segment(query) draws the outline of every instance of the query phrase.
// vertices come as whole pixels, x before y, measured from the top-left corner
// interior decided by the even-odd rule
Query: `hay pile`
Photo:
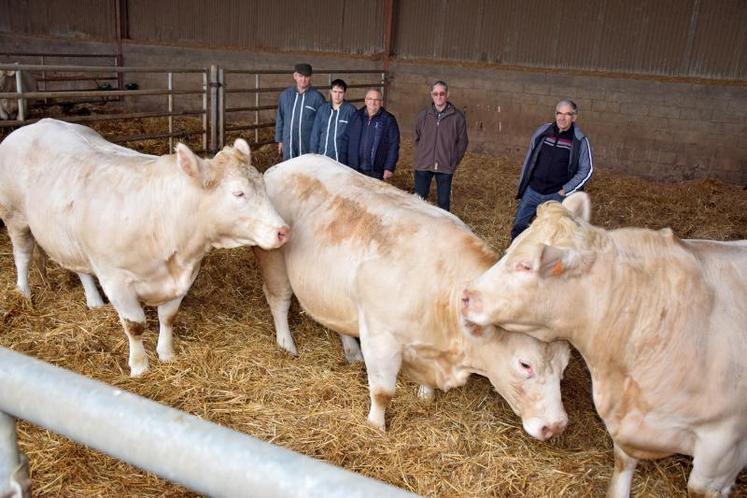
[[[384,435],[366,425],[369,395],[363,365],[347,365],[337,336],[316,324],[294,304],[289,314],[300,356],[293,358],[276,347],[270,313],[261,291],[261,281],[250,249],[211,252],[177,317],[175,331],[176,362],[160,365],[155,355],[157,316],[154,308],[147,309],[148,325],[144,343],[153,369],[141,380],[128,378],[126,340],[112,306],[88,311],[76,276],[51,264],[46,281],[36,271],[31,274],[33,298],[30,303],[17,295],[10,242],[6,234],[0,232],[0,344],[223,425],[423,495],[476,497],[491,496],[512,497],[603,496],[613,465],[611,442],[592,406],[589,374],[577,355],[571,361],[562,386],[570,423],[566,433],[547,443],[536,441],[523,432],[520,421],[484,378],[473,376],[465,387],[438,394],[430,404],[417,398],[415,384],[402,377],[387,417],[389,431]],[[671,226],[679,236],[725,240],[747,238],[747,191],[711,180],[680,184],[660,184],[598,171],[588,191],[595,203],[594,223],[608,227],[635,225],[656,228]],[[25,423],[19,423],[20,447],[29,456],[35,496],[168,496],[194,496],[189,491]],[[515,204],[514,193],[518,164],[495,157],[469,154],[454,179],[453,210],[498,251],[506,247]],[[636,497],[686,496],[686,480],[691,467],[689,458],[677,457],[640,464],[632,484]],[[405,143],[394,185],[412,191],[410,145]],[[255,160],[262,170],[276,160],[272,145],[255,152]],[[742,472],[733,496],[747,497],[747,472]]]

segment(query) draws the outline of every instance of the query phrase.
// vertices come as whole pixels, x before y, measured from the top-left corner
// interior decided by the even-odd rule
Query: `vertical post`
[[[202,74],[203,85],[202,104],[202,148],[203,152],[208,152],[208,140],[207,136],[208,130],[208,83],[208,71],[203,69]]]
[[[258,72],[255,76],[255,90],[256,88],[255,97],[255,107],[259,107],[260,103],[260,75]],[[257,145],[259,142],[259,128],[255,127],[254,131],[255,137],[254,141]],[[254,113],[254,124],[257,125],[259,124],[259,110],[257,109]]]
[[[383,103],[386,103],[386,72],[381,72],[380,75],[380,84],[382,95]]]
[[[216,151],[222,148],[225,144],[225,75],[223,67],[218,67],[218,115],[219,133],[218,148]]]
[[[218,84],[218,67],[215,65],[210,65],[209,74],[210,109],[210,153],[216,153],[218,149]]]
[[[169,136],[168,140],[169,144],[169,154],[174,150],[173,138],[173,116],[172,116],[174,108],[173,103],[174,96],[173,95],[173,72],[168,72],[168,105],[168,110],[169,114],[168,119],[168,126]]]
[[[16,70],[16,81],[17,93],[19,94],[18,103],[18,114],[17,119],[23,122],[26,118],[26,112],[25,106],[26,100],[21,96],[24,91],[23,85],[22,70]]]
[[[17,492],[22,490],[22,484],[18,483],[17,478],[17,472],[21,464],[17,444],[16,422],[15,418],[3,412],[0,412],[0,496],[19,496]]]

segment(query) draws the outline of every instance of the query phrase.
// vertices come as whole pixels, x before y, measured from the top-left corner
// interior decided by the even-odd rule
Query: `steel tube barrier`
[[[196,492],[214,497],[326,497],[330,498],[407,497],[415,496],[403,490],[245,435],[136,395],[4,348],[0,348],[0,411],[25,420],[182,485]],[[0,496],[10,487],[7,466],[2,467]],[[15,450],[15,442],[2,438],[0,454],[7,455]]]

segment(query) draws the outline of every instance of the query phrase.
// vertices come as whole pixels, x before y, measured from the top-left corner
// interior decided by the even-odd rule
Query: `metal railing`
[[[401,498],[417,496],[393,486],[340,468],[226,428],[128,392],[4,348],[0,348],[0,477],[0,497],[22,487],[17,470],[21,463],[17,448],[14,417],[25,420],[184,486],[196,492],[214,497],[260,497]]]
[[[274,142],[260,139],[260,130],[276,126],[274,118],[261,121],[262,112],[276,111],[277,107],[277,97],[270,103],[261,104],[261,95],[276,95],[288,87],[273,85],[263,86],[263,78],[293,74],[287,70],[244,70],[226,69],[213,64],[208,68],[176,68],[172,69],[147,67],[38,65],[26,64],[0,64],[0,70],[16,70],[15,92],[0,92],[0,99],[14,99],[18,101],[18,119],[0,121],[0,127],[14,127],[35,122],[39,119],[29,119],[25,114],[25,102],[37,99],[49,99],[94,98],[166,96],[166,111],[133,112],[117,114],[94,114],[86,116],[64,116],[63,120],[76,123],[167,117],[167,132],[107,137],[111,141],[120,143],[151,139],[168,138],[169,150],[173,150],[173,137],[202,134],[202,151],[214,153],[225,145],[226,133],[254,129],[254,142],[250,144],[255,147]],[[41,71],[88,73],[113,71],[119,75],[130,73],[157,73],[166,77],[165,88],[157,89],[68,90],[38,91],[24,88],[23,73]],[[379,88],[386,100],[387,73],[379,69],[323,69],[315,71],[316,78],[326,74],[327,84],[316,87],[321,90],[329,89],[332,81],[341,75],[357,79],[348,83],[348,89]],[[175,89],[174,78],[178,74],[202,74],[201,88]],[[174,131],[174,117],[201,116],[202,124],[200,131],[186,130]],[[201,108],[177,111],[175,105],[176,96],[201,96]],[[226,105],[229,98],[247,94],[255,96],[251,105],[238,104],[232,99],[231,106]],[[253,113],[253,124],[240,124],[234,117],[241,113]],[[242,86],[233,79],[240,76],[253,76],[254,84],[250,87]],[[354,103],[363,102],[362,97],[348,100]]]
[[[38,99],[67,99],[83,97],[94,97],[98,98],[125,97],[166,96],[166,111],[159,111],[113,114],[96,114],[84,116],[65,116],[64,121],[79,123],[133,119],[167,117],[168,121],[167,132],[109,137],[112,142],[130,142],[148,139],[167,138],[169,142],[169,150],[173,150],[173,137],[193,135],[202,135],[202,149],[208,150],[207,134],[208,130],[208,69],[202,68],[189,69],[179,68],[127,67],[50,65],[8,64],[0,64],[0,70],[15,70],[16,92],[0,92],[0,99],[16,99],[18,103],[18,119],[0,121],[0,128],[18,126],[33,123],[39,119],[28,119],[25,114],[26,102]],[[79,73],[113,71],[120,74],[141,73],[160,74],[166,76],[165,88],[126,90],[119,89],[107,90],[81,90],[27,91],[24,87],[24,72],[40,72],[43,71],[68,72]],[[174,130],[173,117],[202,116],[202,125],[200,130]],[[202,83],[200,88],[174,89],[174,74],[187,75],[202,75]],[[201,96],[201,108],[176,111],[174,105],[176,96]]]

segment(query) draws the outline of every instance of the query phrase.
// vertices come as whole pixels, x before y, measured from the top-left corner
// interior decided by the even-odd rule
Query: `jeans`
[[[554,200],[560,202],[564,199],[558,192],[547,194],[539,194],[528,185],[521,199],[517,209],[511,232],[511,239],[514,239],[527,228],[535,216],[537,207],[541,204],[547,201]]]
[[[446,211],[450,211],[450,199],[453,174],[441,173],[437,173],[430,171],[425,171],[415,170],[415,193],[422,198],[427,200],[432,179],[435,175],[437,190],[437,203],[438,207]]]

